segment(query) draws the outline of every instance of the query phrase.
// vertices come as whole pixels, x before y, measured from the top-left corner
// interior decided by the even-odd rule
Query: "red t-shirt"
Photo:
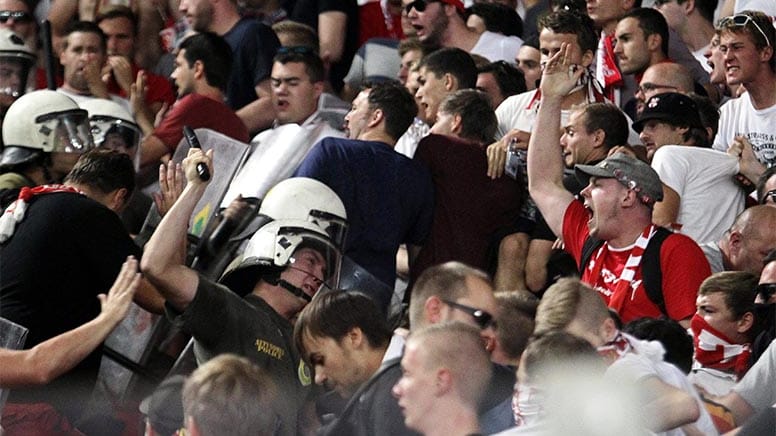
[[[194,129],[199,128],[208,128],[245,143],[249,142],[249,134],[245,125],[230,107],[223,103],[197,93],[191,93],[176,101],[167,113],[159,126],[155,129],[153,134],[159,138],[173,152],[183,137],[182,128],[187,125]]]
[[[709,265],[700,247],[690,238],[680,234],[673,234],[664,240],[660,252],[660,265],[662,276],[662,289],[666,309],[670,318],[678,321],[691,317],[695,311],[697,292],[702,281],[711,274]],[[631,249],[614,249],[605,244],[599,258],[596,251],[582,274],[582,281],[595,288],[609,306],[616,290],[620,275],[626,262],[630,255]],[[588,221],[590,216],[580,201],[572,201],[566,210],[563,223],[563,238],[566,250],[579,262],[584,241],[589,235]],[[642,284],[641,268],[638,267],[630,287],[625,291],[631,294],[625,297],[619,315],[624,323],[643,317],[657,318],[662,315],[658,307],[650,301]],[[597,277],[592,277],[593,263],[601,260],[603,264]]]
[[[170,80],[163,76],[152,73],[146,70],[146,91],[145,100],[147,103],[166,102],[171,105],[175,102],[175,97]],[[128,99],[129,95],[117,84],[116,79],[112,77],[107,85],[108,90],[111,94],[115,94]],[[136,79],[140,69],[136,65],[132,65],[133,77]]]

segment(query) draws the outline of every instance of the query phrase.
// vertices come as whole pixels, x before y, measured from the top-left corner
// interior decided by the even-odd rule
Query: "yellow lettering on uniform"
[[[284,357],[285,351],[280,347],[269,342],[259,339],[257,339],[255,343],[257,351],[268,355],[276,359],[280,360]]]

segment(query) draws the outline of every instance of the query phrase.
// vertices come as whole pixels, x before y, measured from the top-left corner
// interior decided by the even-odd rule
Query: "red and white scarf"
[[[633,247],[616,283],[609,302],[609,307],[613,309],[618,313],[622,314],[622,309],[629,294],[632,301],[634,298],[636,289],[631,286],[636,272],[640,266],[644,252],[649,242],[656,232],[657,227],[649,224],[635,242]],[[604,263],[601,257],[608,248],[608,243],[604,243],[595,254],[594,261],[589,263],[590,274],[591,280],[601,276],[601,271]]]
[[[599,81],[603,84],[604,94],[609,100],[618,105],[619,105],[619,96],[616,91],[624,85],[623,77],[618,67],[614,51],[614,34],[609,35],[602,35],[599,41],[596,68],[596,74]]]
[[[28,206],[32,198],[40,195],[63,192],[69,192],[83,194],[81,191],[69,186],[58,184],[43,185],[32,188],[23,186],[17,199],[10,205],[6,209],[0,218],[0,243],[6,242],[13,234],[17,224],[23,220]]]
[[[740,378],[747,372],[751,351],[748,344],[735,344],[725,335],[712,327],[700,316],[696,313],[691,320],[691,329],[693,334],[694,356],[696,361],[705,367],[734,373]]]
[[[601,346],[596,349],[597,353],[602,357],[606,365],[609,366],[621,357],[630,352],[634,352],[633,347],[625,335],[618,331],[614,339]]]

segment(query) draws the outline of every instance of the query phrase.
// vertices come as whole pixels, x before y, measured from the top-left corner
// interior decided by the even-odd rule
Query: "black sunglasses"
[[[20,11],[0,11],[0,23],[7,23],[9,19],[13,19],[16,23],[28,23],[33,21],[33,18],[31,14],[26,12]]]
[[[416,0],[405,6],[404,11],[408,15],[413,7],[417,12],[423,12],[430,3],[438,2],[441,0]]]
[[[317,49],[307,46],[282,46],[277,49],[277,54],[282,55],[292,54],[307,55],[312,55],[317,56]]]
[[[773,296],[776,292],[776,283],[762,283],[755,288],[756,292],[764,302],[768,302]]]
[[[764,194],[762,200],[759,204],[766,204],[769,200],[774,203],[776,203],[776,190],[770,190]]]
[[[492,315],[486,311],[444,299],[442,299],[443,302],[452,308],[460,310],[470,315],[481,329],[485,329],[492,326],[492,327],[496,328],[496,322]]]

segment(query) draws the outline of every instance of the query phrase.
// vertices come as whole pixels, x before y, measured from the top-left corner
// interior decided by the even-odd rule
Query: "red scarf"
[[[691,329],[693,334],[694,356],[696,361],[705,367],[735,373],[739,379],[745,374],[748,369],[751,351],[748,344],[735,344],[722,333],[712,327],[700,316],[696,313],[691,320]]]
[[[633,352],[633,347],[627,339],[621,332],[617,332],[615,338],[611,341],[597,348],[597,352],[603,359],[606,365],[610,365],[629,352]]]
[[[598,53],[597,73],[600,81],[603,83],[604,91],[604,95],[611,101],[617,103],[615,92],[617,88],[621,88],[624,83],[621,72],[618,67],[614,51],[614,35],[604,35],[599,42]]]
[[[0,218],[0,243],[4,243],[13,235],[16,225],[24,219],[26,209],[30,201],[36,196],[53,193],[67,192],[83,194],[81,191],[69,186],[58,184],[43,185],[32,188],[24,187],[21,190],[17,200],[7,207],[5,211]]]
[[[613,289],[609,302],[609,307],[615,310],[617,313],[622,314],[622,310],[629,297],[632,301],[638,287],[634,288],[631,286],[636,273],[641,264],[643,254],[650,240],[656,232],[657,228],[653,225],[648,225],[636,241]],[[593,280],[601,276],[601,271],[604,265],[602,257],[603,253],[608,250],[608,243],[604,243],[595,254],[594,261],[589,262],[591,274],[589,277]]]

